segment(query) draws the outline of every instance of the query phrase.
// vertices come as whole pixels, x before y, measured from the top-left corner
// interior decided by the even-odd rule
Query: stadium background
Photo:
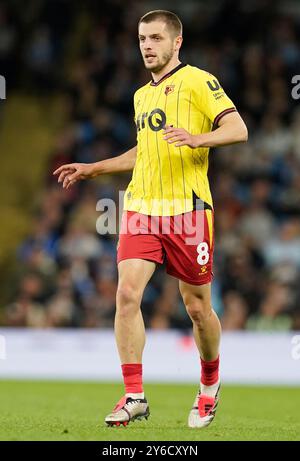
[[[111,0],[107,1],[29,0],[25,5],[17,0],[0,1],[0,74],[6,77],[6,101],[0,101],[1,198],[0,259],[0,333],[9,339],[6,350],[19,357],[16,362],[0,361],[0,367],[8,367],[4,376],[18,376],[17,363],[22,377],[31,366],[19,355],[25,343],[29,353],[42,352],[38,362],[32,362],[33,369],[52,370],[46,348],[60,346],[61,354],[67,347],[57,334],[79,333],[81,347],[91,333],[85,353],[101,352],[96,336],[110,333],[113,325],[117,279],[115,258],[116,236],[101,236],[96,231],[96,221],[100,214],[96,209],[96,202],[104,197],[118,201],[118,191],[125,190],[129,175],[106,176],[92,181],[82,182],[65,192],[51,175],[54,169],[66,162],[92,162],[121,154],[135,143],[132,96],[135,90],[149,80],[149,74],[144,70],[136,37],[136,25],[140,16],[151,9],[164,8],[178,13],[184,25],[184,39],[181,56],[182,61],[198,66],[217,76],[225,90],[236,104],[248,127],[249,143],[212,150],[210,156],[210,177],[216,213],[216,245],[214,265],[213,304],[220,318],[232,355],[227,358],[227,367],[232,370],[240,360],[234,357],[242,344],[257,357],[271,332],[274,340],[268,351],[262,350],[261,368],[253,374],[255,381],[263,369],[272,371],[267,381],[278,381],[281,366],[289,362],[289,382],[300,384],[299,363],[291,359],[291,339],[300,326],[300,102],[292,97],[292,76],[300,74],[300,4],[296,1],[255,0],[251,1],[158,1]],[[182,350],[190,350],[190,323],[178,293],[177,281],[158,268],[147,288],[143,300],[143,314],[151,338],[172,338],[173,330],[181,339]],[[111,356],[101,357],[119,374],[117,354],[110,343]],[[256,362],[249,361],[246,383]],[[74,355],[74,369],[83,367],[84,359],[80,363]],[[283,343],[285,348],[278,363],[276,359]],[[100,378],[104,367],[99,367],[95,377]],[[97,355],[92,365],[97,368]]]
[[[1,200],[1,324],[9,326],[56,327],[111,327],[113,323],[116,283],[115,236],[99,236],[96,231],[96,201],[104,197],[118,199],[118,190],[125,190],[130,176],[122,175],[81,183],[68,192],[62,191],[51,172],[65,162],[92,162],[122,153],[135,143],[132,97],[135,90],[150,79],[143,67],[136,39],[136,21],[144,11],[157,7],[157,2],[118,1],[81,3],[64,0],[30,1],[27,11],[19,9],[17,1],[0,2],[0,68],[7,81],[7,101],[1,103],[1,147],[2,157]],[[225,330],[246,329],[300,329],[299,277],[300,255],[300,119],[299,102],[291,97],[291,79],[299,70],[300,56],[298,3],[261,1],[247,2],[218,1],[209,2],[163,2],[168,7],[174,6],[185,26],[181,59],[217,75],[226,91],[237,105],[249,128],[249,143],[214,150],[210,157],[210,175],[216,211],[216,239],[214,303]],[[158,269],[145,293],[143,307],[146,325],[151,328],[189,328],[190,324],[179,297],[176,281]]]

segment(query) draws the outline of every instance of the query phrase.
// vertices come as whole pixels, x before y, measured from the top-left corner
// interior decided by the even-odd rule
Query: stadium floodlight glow
[[[0,75],[0,99],[4,100],[5,98],[6,100],[6,81],[4,76]]]

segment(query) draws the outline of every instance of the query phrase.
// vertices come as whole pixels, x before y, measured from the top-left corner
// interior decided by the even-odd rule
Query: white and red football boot
[[[210,396],[201,393],[200,389],[196,397],[188,418],[188,426],[191,428],[203,428],[209,425],[213,420],[215,416],[217,406],[219,401],[219,398],[220,384],[214,398]]]
[[[105,419],[105,423],[109,426],[121,426],[119,425],[127,426],[131,422],[145,418],[147,420],[150,414],[150,411],[148,403],[146,399],[133,399],[130,397],[123,396],[120,400],[116,405],[112,412]]]

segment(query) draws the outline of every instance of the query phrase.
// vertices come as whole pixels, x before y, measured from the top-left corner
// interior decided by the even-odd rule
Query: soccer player
[[[145,341],[145,329],[140,307],[143,292],[157,265],[165,260],[167,272],[179,279],[179,289],[191,320],[201,368],[200,386],[188,418],[188,427],[203,428],[213,421],[217,405],[220,385],[219,370],[219,349],[221,329],[219,320],[211,305],[211,291],[213,248],[213,206],[207,177],[209,148],[247,141],[248,136],[246,127],[235,106],[225,93],[216,77],[207,72],[179,61],[179,51],[182,44],[182,23],[174,13],[162,10],[155,10],[144,15],[139,21],[138,28],[139,45],[145,67],[151,72],[152,80],[134,94],[135,119],[137,130],[137,145],[120,156],[91,164],[74,163],[61,166],[54,173],[66,189],[81,179],[92,178],[102,174],[133,170],[133,176],[125,194],[122,224],[117,253],[119,279],[116,300],[115,333],[125,387],[125,395],[105,419],[108,425],[126,425],[135,419],[148,418],[149,406],[144,394],[142,375],[142,358]],[[188,218],[189,226],[176,233],[177,217]],[[201,227],[199,236],[188,242],[189,228],[199,230],[199,222]],[[165,220],[169,220],[169,232],[162,232]],[[139,232],[132,231],[132,222],[139,223]],[[158,228],[158,232],[152,232],[153,222]]]

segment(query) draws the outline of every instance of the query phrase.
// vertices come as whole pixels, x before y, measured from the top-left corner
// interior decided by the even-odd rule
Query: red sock
[[[216,360],[210,361],[204,361],[201,357],[201,383],[208,386],[215,384],[218,381],[219,377],[219,355]]]
[[[142,393],[143,391],[142,376],[142,364],[136,363],[138,364],[123,364],[122,367],[123,378],[125,387],[125,393]]]

